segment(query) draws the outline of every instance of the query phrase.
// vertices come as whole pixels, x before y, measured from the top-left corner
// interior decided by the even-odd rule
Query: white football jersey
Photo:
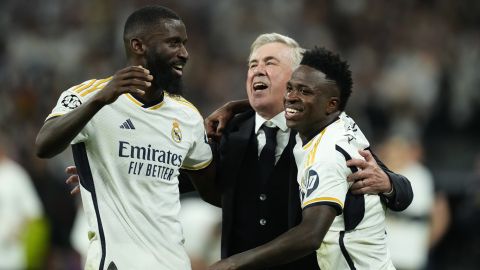
[[[363,219],[353,230],[345,231],[343,210],[347,193],[350,185],[346,177],[353,172],[346,165],[346,159],[355,158],[362,158],[357,150],[369,148],[369,143],[355,122],[348,116],[343,111],[338,120],[329,125],[303,147],[298,134],[294,154],[298,169],[298,179],[302,209],[320,204],[329,205],[336,209],[337,215],[317,252],[317,258],[321,269],[394,269],[386,243],[385,224],[385,209],[378,195],[364,195],[365,203],[365,211]]]
[[[122,95],[113,103],[102,108],[89,122],[72,142],[72,150],[81,181],[81,193],[85,211],[88,221],[90,242],[85,269],[191,269],[190,263],[184,248],[182,230],[178,217],[180,208],[178,182],[179,169],[197,170],[207,167],[212,159],[211,149],[207,142],[202,117],[195,107],[183,98],[169,95],[165,93],[163,102],[147,107],[129,94]],[[62,93],[55,108],[47,119],[70,112],[82,104],[105,86],[111,78],[101,80],[90,80],[69,89]]]

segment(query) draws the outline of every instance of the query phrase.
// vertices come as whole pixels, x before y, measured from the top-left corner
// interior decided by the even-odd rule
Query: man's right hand
[[[71,195],[76,195],[80,193],[80,189],[79,184],[80,183],[78,173],[77,175],[77,170],[75,166],[70,166],[65,169],[65,172],[70,175],[65,182],[67,184],[74,185],[74,187],[70,192]]]
[[[235,115],[229,106],[228,102],[221,107],[208,116],[204,121],[204,123],[208,138],[213,140],[219,142],[222,135],[223,131],[227,124],[231,119]]]
[[[113,103],[120,95],[127,93],[141,95],[145,95],[145,90],[141,89],[146,89],[151,86],[151,82],[153,78],[149,71],[141,66],[130,66],[116,72],[108,84],[100,91],[95,95],[94,99],[105,105]]]

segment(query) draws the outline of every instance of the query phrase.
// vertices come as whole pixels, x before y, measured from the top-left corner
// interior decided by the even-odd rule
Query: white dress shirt
[[[269,120],[265,119],[256,112],[255,119],[255,132],[257,140],[258,150],[258,155],[259,157],[262,150],[266,143],[266,138],[265,133],[261,127],[264,123],[267,127],[278,127],[279,129],[276,136],[277,143],[275,151],[275,162],[279,162],[278,161],[281,155],[288,143],[290,134],[290,130],[287,126],[285,116],[284,117],[284,110]]]

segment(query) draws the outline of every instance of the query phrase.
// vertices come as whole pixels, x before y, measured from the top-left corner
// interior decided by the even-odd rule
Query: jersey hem
[[[200,170],[206,168],[213,160],[213,158],[205,162],[200,163],[196,165],[190,166],[182,166],[181,169],[192,170]]]

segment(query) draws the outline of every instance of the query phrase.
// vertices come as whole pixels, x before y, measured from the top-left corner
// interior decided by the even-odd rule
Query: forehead
[[[249,58],[249,62],[254,61],[259,61],[263,60],[267,58],[274,58],[281,61],[292,61],[292,48],[283,43],[277,42],[268,43],[261,46],[255,49],[251,54]]]
[[[154,36],[159,36],[168,38],[169,37],[182,37],[186,39],[187,37],[186,28],[184,24],[181,20],[169,19],[162,19],[150,27],[149,35]]]
[[[300,84],[309,86],[313,87],[328,83],[328,81],[325,74],[322,72],[316,69],[309,66],[303,65],[299,65],[294,71],[291,78],[290,83],[295,84]]]

